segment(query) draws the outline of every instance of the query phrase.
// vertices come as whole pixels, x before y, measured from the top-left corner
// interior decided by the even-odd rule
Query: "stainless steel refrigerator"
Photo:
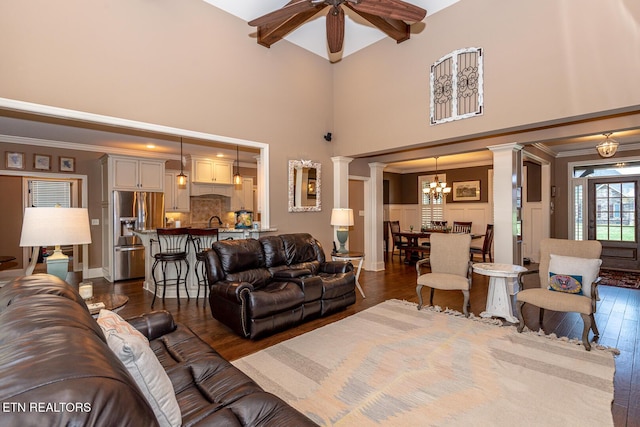
[[[145,250],[140,240],[132,231],[137,230],[153,230],[163,227],[165,215],[164,208],[164,193],[158,192],[148,192],[114,191],[113,196],[114,222],[113,227],[114,257],[114,281],[145,277]]]

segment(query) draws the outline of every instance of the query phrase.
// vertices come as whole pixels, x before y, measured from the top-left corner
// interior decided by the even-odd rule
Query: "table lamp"
[[[39,247],[55,246],[55,252],[46,259],[47,272],[60,278],[66,280],[68,269],[69,257],[61,252],[60,245],[75,245],[92,243],[89,224],[88,212],[86,208],[40,207],[38,208],[25,208],[20,243],[20,247],[33,247],[31,262],[24,273],[28,275],[32,274],[38,259]]]
[[[353,210],[348,208],[332,208],[331,225],[339,227],[337,231],[337,238],[340,244],[340,248],[338,250],[339,253],[348,253],[348,251],[345,247],[345,244],[348,238],[349,232],[349,226],[353,226],[354,224]]]

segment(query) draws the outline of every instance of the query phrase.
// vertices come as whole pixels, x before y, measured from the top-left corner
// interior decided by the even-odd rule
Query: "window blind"
[[[67,208],[71,207],[71,182],[67,181],[42,181],[34,180],[30,182],[30,189],[31,207],[54,207],[59,205],[60,207]]]
[[[419,177],[419,192],[420,192],[419,196],[421,212],[421,225],[424,227],[430,226],[431,221],[444,221],[444,207],[446,201],[446,197],[442,197],[437,200],[431,200],[427,193],[424,192],[424,188],[429,189],[429,183],[435,178],[434,174],[429,176],[423,176]],[[446,176],[441,174],[440,177],[446,183]]]

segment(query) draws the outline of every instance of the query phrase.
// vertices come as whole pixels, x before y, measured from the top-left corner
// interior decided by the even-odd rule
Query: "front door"
[[[597,178],[589,180],[588,236],[589,240],[599,240],[602,244],[602,252],[603,268],[634,270],[640,270],[640,263],[638,257],[638,252],[640,239],[636,215],[638,208],[637,192],[640,182],[640,177],[619,177],[609,178]]]

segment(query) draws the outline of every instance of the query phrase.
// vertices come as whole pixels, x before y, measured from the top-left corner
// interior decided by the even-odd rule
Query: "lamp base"
[[[63,254],[59,246],[56,246],[54,253],[46,259],[47,269],[47,273],[56,276],[65,281],[67,276],[69,263],[69,258],[67,255]]]
[[[340,246],[338,250],[339,253],[349,253],[348,249],[345,248],[345,244],[348,238],[349,232],[348,230],[342,230],[338,229],[336,233]]]

